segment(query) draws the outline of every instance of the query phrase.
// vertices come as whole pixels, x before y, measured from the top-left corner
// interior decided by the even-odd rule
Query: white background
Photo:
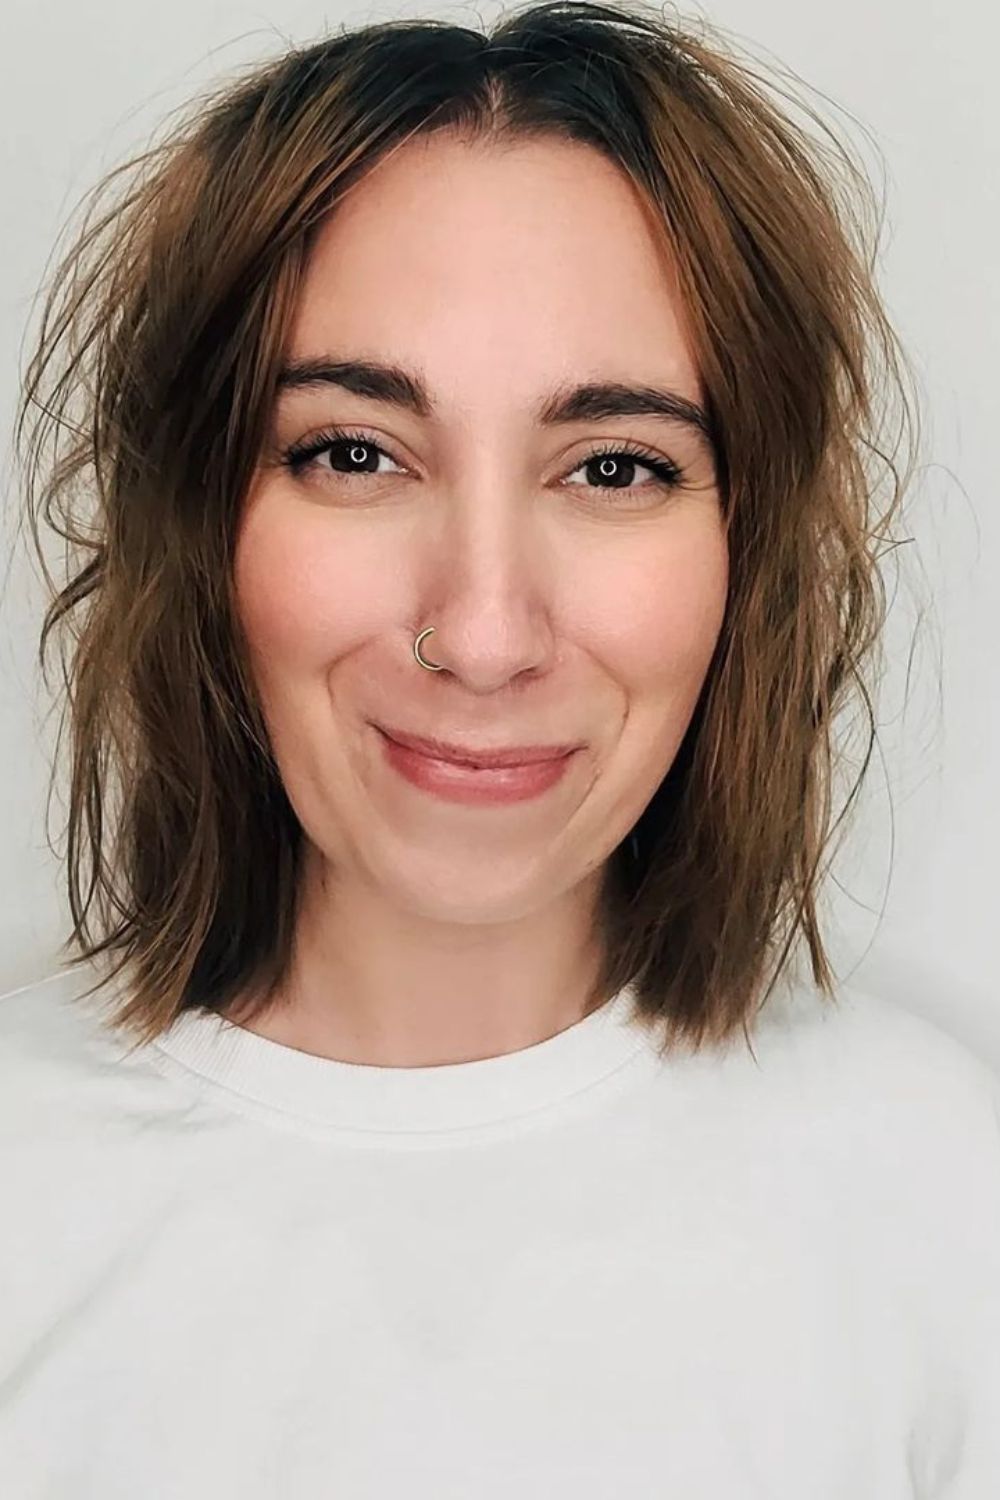
[[[908,532],[916,538],[886,582],[894,598],[888,641],[890,671],[879,700],[879,740],[855,832],[837,863],[828,898],[830,948],[841,981],[886,994],[957,1035],[1000,1071],[1000,1004],[997,993],[997,889],[998,605],[997,412],[1000,300],[997,288],[998,195],[997,10],[988,0],[842,1],[835,6],[776,0],[720,0],[698,13],[733,31],[765,65],[770,56],[805,80],[804,96],[864,158],[888,207],[878,273],[885,301],[913,361],[921,388],[924,466],[908,499]],[[352,8],[281,0],[255,6],[218,0],[174,0],[165,7],[127,0],[4,0],[0,54],[0,149],[3,153],[3,282],[0,288],[0,421],[4,450],[3,596],[0,623],[0,992],[55,970],[69,923],[60,864],[46,844],[43,807],[55,721],[34,664],[43,593],[21,549],[8,567],[16,492],[9,454],[11,424],[35,293],[66,217],[98,175],[145,145],[167,112],[239,65],[315,39],[335,26],[414,14],[474,25],[495,15],[497,6],[390,5]],[[63,803],[53,802],[51,836],[60,848]]]

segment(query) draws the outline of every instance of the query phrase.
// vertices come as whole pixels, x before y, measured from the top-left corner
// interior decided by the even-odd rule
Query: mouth
[[[481,746],[461,745],[432,738],[413,735],[375,723],[375,728],[386,738],[407,749],[441,762],[480,769],[501,769],[540,764],[563,759],[581,747],[579,743],[552,745],[496,746]]]

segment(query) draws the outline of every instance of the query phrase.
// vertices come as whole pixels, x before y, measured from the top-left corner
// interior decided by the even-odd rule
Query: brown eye
[[[360,443],[354,440],[343,439],[331,444],[326,449],[331,461],[331,469],[347,473],[364,472],[369,473],[378,471],[379,458],[381,451],[376,445],[369,443]]]
[[[601,448],[587,456],[573,472],[585,471],[588,479],[593,481],[592,488],[603,491],[628,493],[646,488],[648,482],[632,483],[638,471],[644,470],[654,476],[653,488],[674,489],[680,485],[683,475],[682,470],[670,461],[637,447],[618,444]]]
[[[287,448],[281,460],[295,476],[318,466],[326,474],[336,474],[346,479],[384,472],[379,470],[379,458],[387,458],[391,464],[396,462],[389,453],[368,434],[361,432],[350,432],[339,429],[329,429],[305,441]],[[318,461],[323,454],[330,454],[330,464],[318,465]]]

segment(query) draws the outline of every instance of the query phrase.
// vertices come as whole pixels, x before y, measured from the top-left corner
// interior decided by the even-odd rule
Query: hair
[[[112,1023],[146,1042],[190,1006],[231,1014],[253,992],[252,1016],[274,996],[291,961],[303,836],[275,766],[234,604],[231,563],[240,513],[266,434],[282,352],[313,236],[345,191],[411,137],[446,129],[475,144],[561,139],[591,145],[628,175],[677,266],[697,367],[718,446],[717,477],[729,547],[729,591],[717,646],[679,752],[633,830],[608,859],[597,918],[604,957],[590,1005],[632,985],[637,1018],[662,1029],[665,1044],[720,1044],[742,1029],[807,947],[813,984],[830,1000],[838,993],[817,910],[835,839],[865,777],[877,732],[865,667],[876,663],[887,610],[880,564],[913,469],[895,461],[919,414],[905,387],[906,359],[875,285],[874,200],[868,176],[821,118],[814,135],[775,100],[782,92],[708,22],[681,21],[647,5],[555,0],[509,9],[485,32],[432,19],[396,20],[345,30],[250,67],[199,96],[153,146],[105,174],[50,282],[18,407],[15,435],[31,532],[50,591],[38,645],[44,679],[49,636],[60,626],[63,715],[71,730],[66,863],[73,965],[101,957],[127,976]],[[860,705],[869,735],[860,768],[836,819],[833,793],[849,757],[836,735],[841,712]],[[66,576],[53,579],[39,534],[40,517],[65,542]],[[881,434],[893,411],[899,419],[891,452]]]

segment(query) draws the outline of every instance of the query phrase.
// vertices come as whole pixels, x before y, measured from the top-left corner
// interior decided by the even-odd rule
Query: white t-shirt
[[[268,1041],[209,1012],[185,1012],[160,1042],[135,1049],[77,998],[87,975],[70,971],[0,998],[0,1495],[15,1500],[665,1500],[995,1500],[1000,1496],[1000,1084],[983,1062],[937,1027],[881,999],[845,988],[833,1004],[800,987],[769,1003],[746,1040],[717,1053],[656,1056],[654,1036],[632,1019],[629,989],[558,1035],[516,1053],[454,1065],[391,1069],[326,1060]]]

